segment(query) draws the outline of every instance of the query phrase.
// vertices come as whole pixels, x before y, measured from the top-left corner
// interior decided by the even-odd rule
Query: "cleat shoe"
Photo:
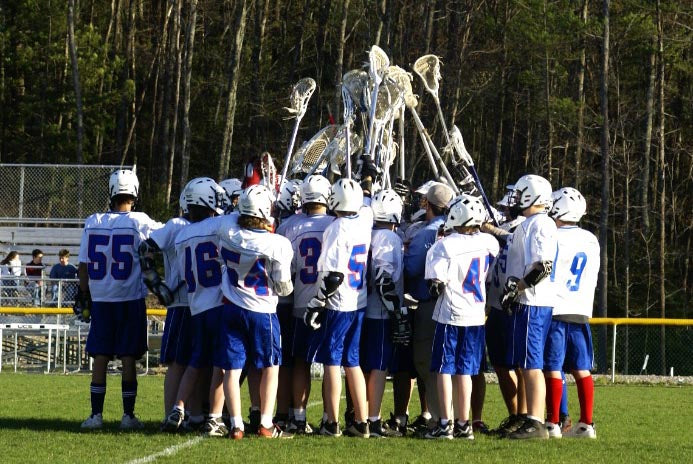
[[[171,411],[167,417],[163,425],[163,431],[173,433],[178,432],[184,419],[184,413],[174,407]]]
[[[439,422],[437,426],[433,429],[424,434],[424,439],[453,439],[453,425],[452,421],[450,421],[444,426]]]
[[[507,438],[514,439],[549,439],[549,434],[544,424],[534,419],[527,418],[521,426],[515,431],[509,434]]]
[[[455,422],[453,430],[453,437],[456,438],[470,440],[474,440],[474,435],[473,424],[472,426],[468,420],[464,425],[460,425],[459,423]]]
[[[366,422],[359,423],[354,421],[346,430],[345,428],[344,435],[347,436],[361,438],[370,438],[369,424]]]
[[[291,439],[295,436],[290,433],[282,431],[275,423],[271,427],[267,428],[261,425],[259,427],[257,433],[259,437],[264,438],[273,438]]]
[[[98,430],[103,428],[103,421],[102,414],[101,413],[97,414],[91,414],[86,420],[81,423],[81,429],[88,430]]]
[[[472,423],[472,427],[474,432],[478,432],[482,434],[490,434],[491,432],[489,428],[482,419],[477,421],[473,421]]]
[[[582,422],[578,422],[573,428],[564,435],[567,438],[579,438],[596,439],[596,432],[594,424],[587,424]]]
[[[404,423],[393,414],[390,414],[390,419],[383,424],[383,428],[399,432],[401,436],[406,436],[408,429],[407,427],[408,417],[406,414]]]
[[[288,414],[276,414],[274,418],[273,419],[273,423],[283,430],[286,430],[288,425],[289,425],[289,419]]]
[[[429,430],[428,423],[430,421],[420,414],[413,422],[407,425],[407,429],[412,433],[419,432],[423,431],[424,433]]]
[[[123,414],[119,428],[122,430],[140,430],[144,428],[144,425],[133,415]]]
[[[499,424],[498,428],[492,430],[489,434],[503,438],[507,437],[511,433],[517,430],[524,422],[524,417],[516,415],[510,415]]]
[[[223,422],[222,418],[213,418],[209,417],[199,431],[201,434],[208,437],[225,437],[228,433],[228,429]]]
[[[396,428],[389,428],[383,423],[381,419],[372,422],[368,420],[368,426],[370,437],[377,438],[402,437],[402,433]]]
[[[355,411],[353,410],[346,410],[344,413],[345,426],[345,430],[349,428],[355,421]]]
[[[556,424],[549,422],[545,422],[545,426],[548,433],[549,438],[555,439],[559,439],[562,438],[562,434],[560,424]]]
[[[561,429],[562,434],[564,434],[564,435],[571,429],[572,425],[572,420],[570,416],[568,415],[562,415],[559,421],[559,425]]]
[[[287,427],[287,431],[295,435],[308,435],[313,434],[313,430],[309,424],[305,420],[301,421],[294,419],[292,419],[289,423]]]
[[[333,422],[331,423],[326,421],[321,424],[318,434],[324,436],[339,437],[342,435],[341,431],[337,422]]]
[[[237,427],[234,427],[229,433],[229,439],[235,440],[239,440],[243,439],[244,435],[244,431]]]
[[[256,410],[250,409],[249,414],[249,423],[247,423],[245,427],[246,431],[250,434],[257,434],[260,424],[261,417],[260,410]]]
[[[188,433],[192,433],[199,432],[204,425],[206,421],[200,421],[198,422],[187,419],[183,421],[179,430]]]

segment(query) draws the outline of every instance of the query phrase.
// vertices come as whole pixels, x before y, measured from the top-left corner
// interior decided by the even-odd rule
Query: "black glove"
[[[370,176],[372,180],[375,181],[379,173],[379,170],[374,161],[371,157],[362,154],[361,159],[361,179],[365,179]]]
[[[143,280],[148,289],[156,296],[158,300],[163,306],[167,307],[173,303],[173,293],[161,279],[157,272],[152,269],[143,272]]]
[[[392,313],[391,320],[391,339],[393,344],[407,346],[411,343],[412,330],[406,307]]]
[[[445,284],[437,279],[427,280],[429,290],[429,294],[434,298],[438,298],[445,290]]]
[[[520,280],[515,277],[511,276],[506,280],[500,302],[501,306],[508,314],[508,315],[512,315],[512,306],[519,294],[518,284]]]
[[[75,297],[75,301],[72,308],[75,315],[79,321],[86,323],[90,323],[90,313],[92,306],[92,302],[90,294],[88,290],[84,292],[78,287],[77,293]]]
[[[406,208],[410,205],[412,196],[412,191],[410,182],[407,179],[403,180],[397,179],[397,182],[394,184],[393,189],[401,198],[404,206]]]
[[[311,307],[309,306],[304,314],[303,319],[305,324],[311,329],[316,330],[320,328],[325,319],[326,315],[326,311],[324,306],[315,306]]]

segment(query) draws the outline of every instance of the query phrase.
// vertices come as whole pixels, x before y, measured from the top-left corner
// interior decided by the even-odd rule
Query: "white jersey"
[[[428,251],[426,256],[425,279],[437,279],[445,284],[445,290],[437,299],[432,318],[438,322],[458,326],[477,326],[484,325],[486,296],[485,281],[491,264],[499,251],[498,241],[492,235],[480,232],[470,235],[453,233],[435,242]]]
[[[370,207],[371,203],[371,197],[364,197],[364,204],[359,211],[359,215],[363,218],[364,224],[369,224],[369,232],[372,231],[374,216],[372,208]],[[368,304],[368,282],[358,290],[357,309],[365,309]],[[366,259],[366,267],[368,264],[368,259]]]
[[[397,233],[386,229],[374,229],[371,236],[371,247],[368,273],[370,293],[368,294],[367,307],[365,317],[372,319],[385,319],[389,318],[389,314],[380,297],[375,285],[374,279],[376,275],[376,270],[380,270],[385,272],[390,275],[395,285],[395,288],[401,302],[403,298],[403,248],[402,241]]]
[[[546,213],[538,213],[529,217],[515,229],[511,245],[508,252],[507,269],[507,275],[522,279],[530,270],[535,262],[551,261],[555,262],[557,250],[557,229],[553,220]],[[536,285],[521,292],[517,301],[521,304],[535,306],[553,307],[556,302],[556,288],[550,278],[545,278]]]
[[[338,218],[329,225],[323,234],[322,251],[317,264],[318,272],[341,272],[344,276],[344,280],[333,296],[327,300],[327,308],[339,311],[354,311],[367,305],[365,299],[359,307],[359,294],[364,294],[367,300],[366,272],[367,258],[370,246],[373,217],[371,208],[362,208],[358,215]]]
[[[275,313],[278,299],[273,287],[274,282],[291,282],[291,263],[293,252],[289,240],[282,236],[265,231],[236,228],[226,228],[219,231],[220,247],[221,256],[226,270],[223,279],[222,290],[225,297],[235,305],[251,311],[263,313]]]
[[[177,256],[175,246],[175,238],[182,228],[191,223],[184,217],[177,217],[169,220],[163,227],[156,230],[151,233],[150,237],[157,245],[162,252],[164,261],[165,275],[165,282],[168,288],[173,291],[173,303],[168,307],[188,307],[188,298],[187,291],[184,284],[184,278],[178,264]]]
[[[209,309],[222,305],[223,296],[221,289],[223,271],[218,247],[219,243],[218,232],[226,223],[228,228],[235,224],[235,216],[219,216],[205,219],[199,222],[193,223],[181,229],[175,239],[175,246],[178,265],[187,284],[188,299],[191,315],[195,316]]]
[[[316,294],[319,287],[317,263],[321,253],[324,230],[335,220],[335,217],[324,214],[307,215],[302,213],[292,217],[295,218],[284,223],[277,229],[277,233],[283,235],[290,241],[293,250],[292,271],[294,275],[294,289],[293,296],[294,316],[302,317],[309,302]]]
[[[553,311],[553,315],[578,315],[592,317],[594,296],[600,265],[600,246],[596,237],[590,232],[575,226],[566,226],[558,229],[558,252],[551,278],[556,283],[558,295]]]
[[[143,281],[137,250],[142,242],[149,238],[150,232],[163,226],[142,212],[108,212],[94,214],[86,218],[80,246],[78,261],[87,265],[90,292],[93,301],[108,302],[118,302],[136,300],[147,296],[147,289]]]
[[[501,247],[491,270],[487,277],[487,301],[491,308],[501,310],[501,306],[500,301],[502,297],[504,287],[507,277],[507,270],[508,254],[513,237],[512,233],[511,235],[507,236],[505,245]],[[511,231],[526,219],[524,216],[519,216],[515,219],[499,226],[502,230]]]

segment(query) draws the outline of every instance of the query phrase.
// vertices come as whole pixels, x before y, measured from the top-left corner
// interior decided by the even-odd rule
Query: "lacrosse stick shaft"
[[[439,98],[437,94],[432,94],[437,108],[438,117],[439,117],[447,145],[450,145],[451,142],[447,127],[446,125]]]
[[[351,133],[350,135],[351,118],[345,121],[346,126],[345,130],[346,136],[345,158],[346,170],[346,178],[350,180],[352,171],[351,164],[351,140],[350,142]]]
[[[404,120],[405,108],[406,107],[402,106],[399,119],[399,145],[399,175],[402,182],[405,178],[405,155],[404,132]]]
[[[430,136],[427,132],[425,133],[427,141],[431,147],[431,151],[436,159],[440,165],[444,177],[448,182],[450,187],[451,187],[455,194],[460,194],[459,189],[456,184],[451,174],[447,168],[444,162],[435,145],[430,137]]]
[[[289,164],[293,150],[302,115],[297,115],[291,138],[289,144],[287,152],[285,156],[284,162],[279,183],[280,186],[286,177],[288,170]]]
[[[410,111],[415,120],[415,124],[420,134],[423,144],[434,172],[435,178],[439,177],[439,173],[436,164],[436,160],[440,163],[443,174],[455,194],[459,194],[459,190],[456,185],[452,177],[444,163],[430,137],[424,127],[415,109],[410,107]]]

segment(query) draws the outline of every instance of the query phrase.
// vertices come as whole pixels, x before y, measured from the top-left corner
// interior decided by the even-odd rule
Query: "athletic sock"
[[[449,419],[445,419],[441,418],[440,421],[441,426],[445,427],[449,423]]]
[[[432,415],[427,411],[423,412],[422,413],[421,415],[425,420],[429,421],[432,417]]]
[[[294,417],[296,421],[306,421],[306,410],[304,409],[294,409]]]
[[[368,419],[371,423],[378,421],[381,419],[380,416],[369,416]]]
[[[238,428],[243,431],[244,431],[244,423],[242,417],[243,416],[235,416],[231,418],[231,424],[232,428]]]
[[[396,416],[396,418],[399,422],[402,425],[406,426],[408,423],[408,415],[403,415],[399,416]]]
[[[577,390],[580,406],[580,422],[587,424],[593,424],[593,411],[594,389],[593,377],[590,375],[580,379],[576,379]]]
[[[556,424],[559,422],[559,415],[560,405],[563,388],[563,384],[561,378],[554,378],[546,377],[546,392],[547,414],[547,421]]]
[[[561,398],[560,409],[560,417],[567,416],[569,415],[568,402],[568,391],[566,378],[564,372],[562,372],[562,383],[563,389]]]
[[[106,383],[96,383],[92,382],[90,385],[90,391],[91,401],[92,415],[98,414],[102,414],[106,391]]]
[[[261,420],[260,422],[261,426],[267,429],[272,427],[273,425],[272,419],[272,415],[261,415]]]
[[[122,394],[123,410],[126,415],[133,417],[134,415],[134,410],[136,401],[137,391],[138,386],[137,381],[128,382],[124,381],[122,383]]]

